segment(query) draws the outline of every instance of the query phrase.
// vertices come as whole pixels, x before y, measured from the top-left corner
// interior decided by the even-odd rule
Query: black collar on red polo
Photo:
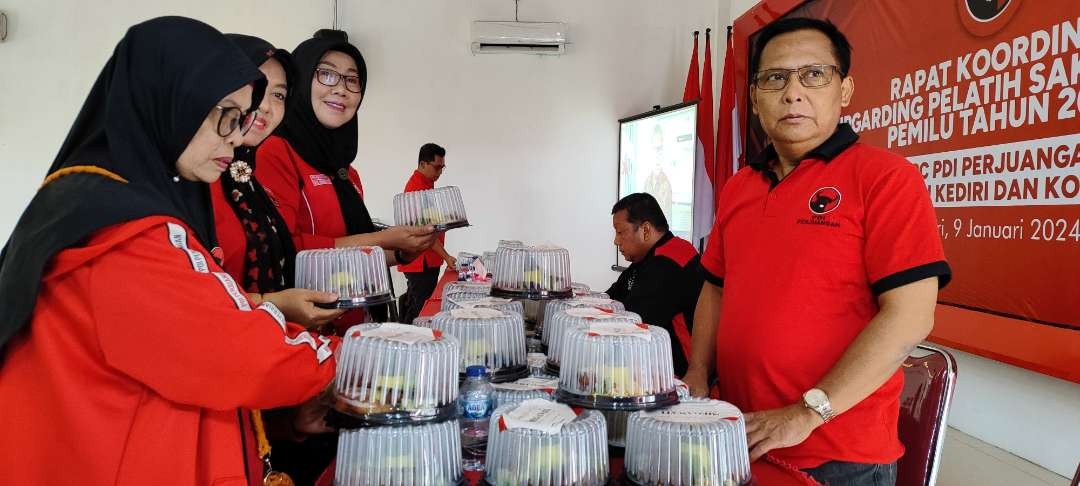
[[[820,145],[806,154],[802,159],[819,159],[826,163],[830,162],[858,141],[859,137],[848,123],[841,123],[830,137]],[[748,165],[765,176],[770,182],[772,187],[780,181],[771,169],[778,156],[774,146],[770,143],[765,149],[755,157]]]
[[[644,260],[654,255],[656,251],[656,249],[675,237],[671,231],[667,231],[653,246],[647,253],[645,258],[642,259]]]
[[[663,245],[669,241],[674,238],[673,233],[669,230],[659,239],[639,261],[630,263],[632,268],[648,260],[655,255],[656,250]]]

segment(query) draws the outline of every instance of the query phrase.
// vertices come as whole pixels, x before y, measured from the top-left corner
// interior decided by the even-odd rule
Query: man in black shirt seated
[[[612,209],[613,224],[615,232],[614,243],[630,265],[606,292],[610,297],[623,303],[626,309],[639,314],[645,323],[662,327],[671,333],[675,374],[681,377],[686,370],[690,348],[690,327],[693,322],[693,313],[703,282],[698,253],[691,243],[672,234],[669,230],[666,218],[655,198],[648,193],[633,193],[618,201]]]

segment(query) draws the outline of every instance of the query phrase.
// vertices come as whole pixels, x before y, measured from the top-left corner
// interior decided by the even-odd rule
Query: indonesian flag
[[[683,102],[695,101],[699,98],[700,94],[698,75],[698,41],[697,43],[698,32],[694,31],[694,41],[693,50],[684,90]]]
[[[716,164],[718,176],[715,180],[715,193],[718,198],[723,184],[743,165],[741,161],[742,153],[740,138],[739,113],[736,92],[734,69],[734,52],[731,27],[728,27],[727,46],[720,90],[719,113],[717,124],[716,145]]]
[[[706,29],[704,63],[700,85],[700,101],[697,108],[695,170],[693,214],[693,242],[699,249],[703,249],[705,240],[712,228],[716,201],[715,194],[717,186],[712,116],[713,104],[713,82],[711,56],[711,29]]]

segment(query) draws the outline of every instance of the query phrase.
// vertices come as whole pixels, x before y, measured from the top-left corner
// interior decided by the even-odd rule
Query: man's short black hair
[[[626,196],[619,200],[612,208],[611,213],[613,215],[622,210],[627,210],[627,221],[636,226],[644,222],[648,222],[657,230],[663,232],[668,231],[668,222],[663,212],[656,199],[651,195],[647,193],[634,193]]]
[[[427,162],[434,162],[436,156],[445,157],[446,152],[444,148],[434,143],[426,143],[421,147],[419,152],[418,163]]]
[[[841,76],[845,77],[850,73],[852,48],[846,36],[833,24],[827,20],[799,17],[793,17],[779,20],[764,27],[757,35],[753,48],[749,69],[751,80],[759,70],[760,59],[766,45],[776,37],[787,33],[804,30],[814,30],[822,33],[829,39],[833,47],[833,54],[837,61]]]

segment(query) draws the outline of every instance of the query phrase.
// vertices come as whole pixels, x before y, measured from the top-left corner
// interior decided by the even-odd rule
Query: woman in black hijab
[[[238,34],[226,34],[259,68],[268,81],[266,95],[259,106],[250,130],[244,137],[243,144],[235,149],[233,161],[218,183],[211,185],[216,233],[222,250],[223,267],[256,302],[269,301],[275,304],[289,320],[312,328],[330,321],[341,315],[341,311],[322,309],[314,304],[335,302],[337,295],[304,289],[293,289],[296,250],[287,226],[255,174],[257,147],[281,124],[297,75],[291,55],[260,38]]]
[[[244,54],[211,26],[180,17],[163,17],[136,25],[128,31],[101,72],[43,184],[20,219],[0,258],[0,397],[0,449],[14,454],[0,454],[0,470],[11,484],[214,484],[246,477],[241,408],[269,408],[297,404],[320,392],[334,376],[333,342],[286,322],[273,304],[254,305],[214,260],[215,237],[207,183],[215,181],[228,167],[265,89],[265,78]]]
[[[314,37],[301,43],[293,52],[300,76],[294,94],[296,102],[288,105],[282,126],[257,152],[260,180],[276,202],[293,235],[297,250],[368,245],[380,246],[392,251],[391,264],[411,260],[415,254],[431,246],[434,240],[433,228],[400,226],[378,231],[364,203],[360,175],[350,166],[357,153],[358,126],[356,115],[367,88],[367,71],[363,56],[342,31],[321,30]]]

